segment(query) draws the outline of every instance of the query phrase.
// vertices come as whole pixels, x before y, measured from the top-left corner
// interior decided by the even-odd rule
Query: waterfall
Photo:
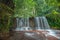
[[[41,29],[40,26],[39,17],[36,17],[35,20],[36,23],[35,23],[37,27],[35,28],[40,29]]]
[[[35,21],[36,23],[35,22],[36,28],[36,30],[46,29],[50,29],[47,19],[43,16],[44,17],[35,17]]]
[[[31,28],[29,26],[29,18],[16,18],[17,22],[17,28],[15,29],[16,31],[27,30],[31,30]]]
[[[39,30],[44,29],[50,29],[48,22],[46,18],[47,17],[41,16],[43,17],[36,17],[35,16],[34,21],[30,20],[35,23],[34,24],[35,25],[32,29],[32,27],[29,25],[31,24],[29,20],[29,18],[16,18],[17,22],[17,28],[15,29],[16,31],[27,30],[33,30],[33,29],[34,28],[36,28],[34,30]],[[33,25],[33,24],[32,24],[32,25]]]
[[[45,26],[45,29],[50,29],[50,27],[46,18],[47,17],[43,17],[44,22]]]

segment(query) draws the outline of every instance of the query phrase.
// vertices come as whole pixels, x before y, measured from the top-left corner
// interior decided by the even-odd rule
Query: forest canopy
[[[52,12],[52,10],[56,10],[58,5],[57,4],[57,0],[14,0],[15,6],[15,15],[13,16],[18,17],[30,17],[34,16],[32,17],[37,16],[42,16],[46,14],[48,14]]]

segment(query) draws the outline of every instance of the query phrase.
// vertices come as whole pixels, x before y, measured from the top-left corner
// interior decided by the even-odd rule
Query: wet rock
[[[26,32],[16,32],[15,31],[14,36],[12,36],[8,39],[11,40],[45,40],[45,39],[44,35],[35,33],[36,32],[31,32],[30,30],[30,33],[34,33],[34,35],[30,36],[25,35],[25,33],[28,33]]]

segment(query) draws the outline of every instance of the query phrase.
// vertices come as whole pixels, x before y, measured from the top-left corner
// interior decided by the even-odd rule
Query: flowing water
[[[46,17],[42,16],[44,17],[35,17],[32,23],[35,22],[34,23],[35,27],[32,27],[36,30],[40,30],[45,29],[50,29],[49,25],[47,21]],[[30,22],[29,18],[16,18],[17,22],[17,26],[16,31],[27,30],[33,30],[31,26],[30,27],[31,22]],[[31,19],[31,21],[32,21],[32,20]],[[33,25],[34,24],[32,24],[32,25]]]
[[[46,36],[51,35],[57,38],[60,38],[60,35],[59,37],[57,36],[56,35],[55,31],[51,30],[47,20],[46,17],[42,16],[43,17],[34,17],[32,21],[30,18],[16,18],[17,22],[17,29],[16,27],[15,31],[23,31],[36,30],[45,30],[49,32],[46,34],[42,33]],[[34,32],[30,33],[29,32],[27,33],[26,31],[25,36],[32,37],[32,38],[40,40],[41,38],[38,37],[37,34],[41,34],[37,32],[36,37]],[[44,38],[42,37],[41,35],[42,39]],[[46,38],[44,40],[48,38],[43,37]],[[33,25],[35,26],[32,26]]]
[[[35,20],[36,24],[36,28],[37,30],[46,29],[50,29],[49,25],[46,18],[44,17],[36,17]]]

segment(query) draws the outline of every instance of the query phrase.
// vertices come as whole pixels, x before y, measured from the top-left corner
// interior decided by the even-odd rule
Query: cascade
[[[34,26],[35,30],[40,30],[45,29],[43,30],[48,29],[50,29],[48,22],[46,18],[47,17],[41,16],[43,17],[34,17],[34,22],[35,28]],[[29,18],[16,18],[17,22],[17,26],[16,31],[27,30],[25,31],[29,30],[33,30],[31,26],[30,28],[30,24],[31,24],[29,20]]]

